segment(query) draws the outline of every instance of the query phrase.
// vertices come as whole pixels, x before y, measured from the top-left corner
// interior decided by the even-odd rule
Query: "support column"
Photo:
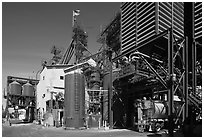
[[[174,93],[173,95],[174,89],[174,83],[172,79],[173,79],[174,72],[173,68],[174,70],[173,51],[173,29],[170,29],[169,33],[167,34],[169,35],[168,38],[168,67],[169,77],[170,75],[169,80],[169,84],[168,99],[168,121],[169,125],[168,129],[169,133],[169,136],[173,136],[173,128],[174,124],[173,119],[173,101]]]
[[[8,122],[9,118],[9,110],[8,112],[9,103],[10,91],[9,82],[9,78],[7,75],[7,90],[6,103],[6,109],[5,107],[6,115],[6,119]]]
[[[113,117],[112,104],[112,100],[113,94],[112,90],[113,92],[112,88],[113,84],[112,79],[112,51],[109,53],[111,53],[109,57],[110,72],[110,77],[109,92],[109,122],[111,130],[113,127]]]
[[[185,106],[184,110],[185,118],[189,117],[188,116],[188,37],[186,37],[185,40],[184,53],[185,67],[184,83],[184,87],[183,85],[185,96]]]
[[[195,95],[196,87],[196,68],[195,70],[196,66],[196,44],[194,34],[195,34],[194,27],[194,23],[195,25],[194,20],[192,20],[192,36],[193,40],[192,49],[192,90]],[[195,4],[193,1],[192,6],[192,10],[193,8],[192,13],[193,11],[192,15],[192,19],[194,19],[195,18],[194,11],[195,6],[193,5]]]
[[[197,87],[196,82],[196,43],[194,40],[192,47],[192,90],[194,95],[196,91],[196,85]]]
[[[51,93],[50,106],[50,111],[52,114],[53,106],[53,92],[51,90],[50,95]]]

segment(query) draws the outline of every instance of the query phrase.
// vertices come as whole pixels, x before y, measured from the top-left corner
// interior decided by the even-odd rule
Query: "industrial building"
[[[77,26],[76,18],[74,15],[73,35],[72,39],[59,64],[45,66],[40,75],[36,96],[37,105],[36,109],[44,113],[48,112],[53,114],[53,119],[59,123],[67,129],[72,128],[90,128],[94,127],[103,128],[129,128],[140,132],[149,131],[158,131],[163,128],[168,129],[169,136],[174,136],[174,129],[180,129],[186,127],[194,127],[201,125],[202,119],[202,17],[202,2],[193,3],[177,2],[126,2],[121,3],[120,12],[117,13],[114,18],[101,32],[97,41],[102,45],[97,53],[89,56],[84,56],[83,52],[88,51],[87,44],[87,34]],[[73,55],[75,58],[75,65],[69,65],[69,61]],[[60,101],[56,99],[59,93],[64,94]],[[61,109],[63,115],[54,116]],[[187,137],[190,130],[189,128],[184,131]]]
[[[40,76],[39,82],[37,85],[37,91],[36,95],[37,101],[37,109],[43,109],[44,113],[47,111],[48,111],[52,108],[51,107],[53,108],[54,104],[51,105],[51,99],[54,100],[56,100],[56,97],[54,97],[60,93],[64,96],[64,78],[65,72],[64,74],[64,69],[71,66],[72,65],[50,65],[52,66],[47,66],[41,71]],[[60,108],[63,109],[62,105]]]

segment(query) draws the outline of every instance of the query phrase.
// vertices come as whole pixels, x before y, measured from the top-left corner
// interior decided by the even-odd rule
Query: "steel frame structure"
[[[175,39],[172,28],[169,29],[157,35],[153,38],[147,42],[142,44],[127,52],[113,59],[113,61],[115,61],[121,58],[125,55],[131,54],[130,55],[130,57],[134,55],[136,55],[148,66],[152,73],[156,76],[158,81],[162,84],[165,90],[168,90],[168,107],[169,135],[173,136],[174,125],[178,123],[178,119],[180,119],[182,113],[183,113],[182,117],[182,121],[184,121],[188,116],[188,64],[188,38],[186,37],[181,40],[175,40]],[[167,71],[166,68],[161,66],[162,70],[163,68],[163,73],[167,75],[168,79],[164,79],[151,64],[148,60],[149,59],[154,60],[156,59],[151,59],[151,57],[143,54],[137,49],[145,46],[162,37],[167,38],[168,44],[168,67]],[[179,112],[175,114],[173,99],[176,92],[179,92],[182,97],[182,100],[183,104]],[[181,76],[177,78],[175,72],[175,68],[177,68],[175,64],[176,60],[177,57],[181,62],[182,63]]]

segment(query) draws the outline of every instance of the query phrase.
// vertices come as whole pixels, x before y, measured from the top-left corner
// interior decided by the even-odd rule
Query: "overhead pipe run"
[[[131,56],[134,54],[139,56],[146,64],[150,69],[159,79],[159,80],[165,88],[169,88],[168,87],[166,83],[162,78],[157,72],[151,65],[144,57],[150,58],[150,56],[144,54],[137,51],[138,52],[133,53]],[[161,62],[164,63],[162,61],[155,59],[154,60],[161,63]]]

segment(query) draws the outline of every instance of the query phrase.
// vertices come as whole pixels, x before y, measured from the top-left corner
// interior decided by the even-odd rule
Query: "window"
[[[64,80],[64,76],[60,76],[60,80]]]
[[[45,80],[45,76],[43,76],[43,80]]]

